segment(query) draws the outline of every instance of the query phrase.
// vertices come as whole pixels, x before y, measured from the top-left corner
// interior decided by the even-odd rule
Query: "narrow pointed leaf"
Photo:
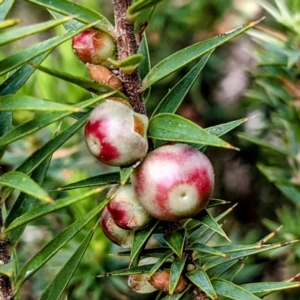
[[[46,191],[42,188],[32,179],[25,174],[20,172],[13,171],[4,174],[0,176],[0,185],[12,188],[19,190],[24,193],[29,195],[46,202],[50,202],[53,200],[52,199]]]
[[[221,205],[229,204],[230,202],[225,200],[219,199],[217,199],[211,198],[206,208],[208,209],[209,208],[215,207]]]
[[[241,287],[230,282],[222,279],[213,279],[212,282],[214,288],[218,296],[221,296],[230,299],[239,300],[243,299],[244,300],[257,300],[261,299],[259,298]]]
[[[218,267],[211,269],[207,270],[209,271],[207,272],[210,277],[216,277],[216,278],[220,277],[226,272],[233,267],[238,263],[241,261],[239,260],[235,260],[227,262],[226,262],[221,265],[218,266]]]
[[[62,0],[57,1],[41,0],[25,0],[27,1],[54,11],[55,11],[64,15],[73,15],[75,19],[81,22],[88,23],[98,22],[95,27],[108,33],[114,36],[114,28],[110,22],[102,15],[94,11],[70,1]]]
[[[0,85],[0,96],[12,94],[15,94],[23,85],[27,80],[33,73],[36,70],[30,65],[24,65],[15,72]],[[32,60],[32,63],[38,64],[42,62],[48,55],[49,51],[45,53]]]
[[[185,143],[191,143],[202,144],[219,147],[230,148],[232,149],[235,148],[228,143],[211,134],[196,124],[180,116],[167,113],[154,116],[150,121],[148,132],[148,137],[155,139],[161,140],[174,141]]]
[[[128,167],[124,168],[120,168],[120,181],[121,185],[125,185],[129,180],[132,173],[133,173],[134,169],[133,167]]]
[[[10,27],[17,25],[20,23],[20,19],[8,19],[6,20],[1,21],[0,19],[0,30],[9,28]]]
[[[186,258],[185,256],[184,258],[178,259],[173,262],[171,266],[170,273],[169,289],[169,293],[171,296],[174,292],[180,279],[180,277],[185,266]]]
[[[227,133],[244,123],[250,120],[248,119],[250,118],[243,118],[237,120],[221,124],[205,128],[205,130],[206,130],[210,133],[217,136],[221,136]]]
[[[188,238],[191,244],[199,240],[200,237],[210,228],[204,225],[204,227],[200,221],[198,224],[198,226],[196,225],[195,225],[191,228],[189,228],[189,232],[192,228],[192,231]],[[237,204],[234,205],[225,211],[221,214],[214,218],[215,220],[215,221],[219,222],[221,220],[231,212],[235,208]],[[195,228],[199,226],[200,228],[199,227],[196,231]]]
[[[136,231],[135,232],[133,243],[131,250],[130,257],[131,264],[135,264],[135,262],[138,262],[137,259],[144,248],[147,242],[151,236],[156,227],[158,226],[159,222],[160,221],[156,221],[156,222],[149,226],[144,229]]]
[[[203,56],[203,57],[192,70],[179,81],[168,93],[161,101],[157,106],[154,111],[152,117],[158,114],[165,113],[175,113],[199,75],[208,61],[212,53],[210,52]]]
[[[64,186],[57,189],[58,190],[68,190],[82,188],[92,187],[96,187],[105,185],[110,184],[116,184],[120,182],[120,173],[118,172],[112,172],[114,173],[102,174],[98,175],[73,183]]]
[[[164,235],[164,240],[169,247],[180,257],[182,256],[183,251],[186,238],[185,230],[184,229],[181,229],[174,231],[169,234]]]
[[[187,250],[191,250],[200,252],[200,254],[203,253],[215,256],[228,257],[228,254],[226,254],[215,249],[215,248],[207,246],[207,245],[199,243],[195,243],[188,247]]]
[[[39,24],[32,25],[14,29],[9,31],[7,31],[0,35],[0,46],[26,37],[46,30],[64,23],[68,21],[72,18],[70,17],[65,17],[65,18],[57,20],[53,20]]]
[[[12,124],[12,113],[10,112],[0,112],[0,137],[7,133],[11,128]],[[5,153],[6,147],[0,147],[0,160]]]
[[[40,55],[49,51],[53,49],[64,42],[70,39],[82,31],[92,26],[94,24],[89,24],[89,25],[73,31],[63,34],[64,35],[54,37],[42,42],[36,44],[26,49],[12,55],[0,61],[0,75],[3,75],[8,72],[30,61]]]
[[[71,137],[85,124],[87,119],[89,115],[87,114],[64,131],[60,133],[44,145],[25,160],[16,170],[27,174],[31,173],[34,169],[52,154],[60,147]]]
[[[186,274],[186,275],[190,281],[196,285],[198,287],[212,299],[218,299],[216,291],[215,291],[213,286],[208,275],[206,273],[202,268],[199,268],[195,270]]]
[[[165,251],[165,252],[158,260],[153,266],[149,272],[148,275],[150,277],[156,273],[166,261],[168,259],[173,255],[172,251]]]
[[[264,282],[245,284],[241,285],[242,288],[256,295],[260,296],[269,293],[294,288],[299,288],[300,286],[300,282],[296,281],[297,282]]]
[[[47,244],[32,258],[24,265],[17,276],[14,291],[17,292],[24,281],[25,282],[27,280],[37,271],[52,257],[69,241],[77,234],[79,233],[81,229],[85,227],[91,220],[97,216],[102,209],[106,206],[109,201],[105,199],[93,209],[83,217],[77,220],[58,235]]]
[[[209,228],[219,234],[225,238],[230,241],[226,234],[221,227],[217,222],[210,214],[207,210],[204,210],[200,212],[195,218],[196,219]]]
[[[248,256],[276,249],[289,245],[293,243],[298,241],[291,241],[293,242],[280,243],[272,245],[267,245],[252,249],[253,250],[247,250],[235,252],[232,252],[228,251],[229,257],[227,258],[217,258],[208,262],[203,265],[203,269],[207,270],[214,267],[218,266],[233,260],[244,258]]]
[[[271,150],[275,152],[291,158],[296,159],[297,159],[296,155],[292,152],[291,152],[284,148],[272,145],[271,143],[267,142],[266,141],[255,137],[251,137],[245,134],[241,133],[239,133],[238,136],[240,138],[248,141],[252,143],[256,144],[260,146]]]
[[[93,195],[100,193],[103,189],[99,188],[97,188],[81,194],[76,196],[71,196],[56,200],[55,202],[38,206],[26,213],[15,219],[8,227],[4,232],[8,232],[20,226],[28,223],[40,217],[58,210],[83,200]]]
[[[51,282],[46,288],[39,299],[42,300],[59,300],[61,295],[72,277],[82,258],[92,238],[98,222],[97,223],[88,235],[84,239],[80,245],[74,253]]]
[[[15,128],[0,138],[0,146],[8,145],[13,142],[31,134],[47,126],[48,125],[60,120],[72,114],[72,112],[52,112],[48,113],[44,113],[39,119],[35,119],[27,122]],[[95,98],[92,98],[77,104],[78,107],[83,108],[88,107],[112,95],[114,93],[108,93]]]
[[[36,111],[45,111],[62,112],[66,111],[77,112],[81,110],[81,109],[74,106],[64,104],[47,100],[36,98],[31,96],[23,95],[8,95],[0,97],[0,111],[13,111],[20,110],[25,111],[23,110]]]
[[[33,64],[34,67],[39,70],[50,75],[61,79],[76,85],[86,90],[95,94],[100,95],[111,92],[115,92],[115,95],[122,98],[126,100],[128,100],[128,98],[121,92],[117,90],[116,90],[108,85],[101,83],[94,82],[93,80],[87,78],[81,77],[71,74],[64,72],[59,71],[52,68],[48,68],[40,65],[37,65]]]
[[[12,277],[14,270],[14,264],[12,260],[11,261],[5,264],[1,264],[0,267],[0,274],[3,274],[7,276],[8,277]]]
[[[36,198],[23,193],[21,193],[13,204],[13,205],[8,214],[5,220],[5,227],[7,227],[18,217],[22,215],[31,210],[34,206],[36,202]],[[37,182],[40,186],[42,185],[47,173],[49,165],[51,161],[51,156],[50,156],[40,164],[39,167],[34,170],[31,175],[31,178]],[[26,226],[27,225],[23,225],[14,230],[9,233],[9,237],[11,245],[9,246],[14,247],[21,236]]]
[[[89,115],[83,117],[77,122],[72,125],[66,130],[55,137],[47,143],[41,148],[35,152],[24,161],[16,170],[17,171],[24,173],[28,175],[33,171],[44,161],[53,154],[53,152],[66,142],[69,138],[73,136],[75,132],[81,128],[85,123]],[[2,196],[5,200],[13,189],[9,188],[3,188],[2,192]]]
[[[175,53],[160,62],[155,66],[151,70],[144,79],[142,86],[142,90],[146,89],[155,83],[171,74],[194,60],[211,51],[215,48],[225,43],[244,32],[253,27],[261,21],[252,22],[244,26],[235,29],[229,32],[223,34],[201,42],[197,43]]]
[[[145,265],[137,266],[129,268],[118,270],[103,274],[96,276],[98,277],[102,277],[121,276],[128,276],[136,274],[148,273],[154,265],[155,264],[148,264],[150,265]]]
[[[168,295],[161,299],[162,300],[177,300],[184,299],[182,298],[187,291],[187,289],[181,293],[178,294]]]
[[[4,20],[6,16],[10,10],[13,4],[14,4],[14,0],[2,0],[1,4],[0,5],[0,20]]]
[[[128,12],[129,15],[133,15],[149,7],[155,6],[155,5],[164,0],[138,0],[129,7],[127,12]]]
[[[146,35],[144,35],[142,39],[141,43],[137,52],[143,56],[143,58],[141,62],[138,67],[139,74],[141,79],[143,79],[149,72],[151,68],[150,58],[148,45]]]

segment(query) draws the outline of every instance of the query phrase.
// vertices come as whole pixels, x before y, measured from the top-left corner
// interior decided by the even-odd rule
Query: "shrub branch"
[[[119,60],[129,57],[137,53],[138,47],[134,31],[134,25],[128,22],[126,16],[126,12],[128,8],[131,4],[131,0],[113,0],[114,4],[115,28],[117,40],[118,56]],[[130,74],[126,74],[120,70],[119,76],[124,86],[126,95],[127,95],[134,110],[139,113],[146,114],[145,104],[140,90],[141,86],[141,81],[138,74],[137,70]]]

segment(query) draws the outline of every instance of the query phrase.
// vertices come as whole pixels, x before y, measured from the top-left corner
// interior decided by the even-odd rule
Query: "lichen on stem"
[[[128,22],[126,14],[128,8],[131,4],[132,0],[113,0],[114,6],[115,28],[116,35],[117,39],[118,55],[119,60],[129,57],[137,53],[138,47],[134,30],[134,25]],[[142,114],[146,114],[146,110],[144,101],[140,90],[141,88],[141,81],[137,70],[130,74],[127,74],[121,71],[120,69],[119,76],[124,85],[125,93],[128,97],[132,106],[135,111]]]

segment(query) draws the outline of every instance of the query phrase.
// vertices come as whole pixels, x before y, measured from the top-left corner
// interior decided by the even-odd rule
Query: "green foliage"
[[[263,125],[251,134],[239,134],[239,137],[257,145],[263,150],[262,161],[257,162],[257,167],[266,178],[277,187],[287,200],[276,212],[280,223],[284,227],[278,232],[279,237],[288,236],[298,239],[300,236],[300,232],[297,228],[295,215],[299,214],[300,205],[299,172],[299,157],[300,127],[298,99],[298,90],[297,86],[299,70],[298,60],[300,56],[299,41],[299,26],[296,2],[291,3],[290,7],[283,1],[277,1],[273,4],[262,1],[261,4],[274,19],[274,27],[280,24],[284,27],[277,30],[270,28],[264,28],[260,31],[255,30],[249,34],[256,40],[257,46],[254,55],[259,67],[252,72],[254,83],[252,89],[247,92],[250,106],[259,108],[263,113]],[[273,230],[280,225],[265,219],[264,224]],[[292,252],[299,257],[296,245]]]
[[[97,276],[106,277],[121,294],[129,294],[122,281],[113,278],[148,272],[149,278],[162,269],[170,272],[169,293],[157,293],[157,299],[188,299],[197,293],[210,299],[261,299],[271,292],[299,287],[296,278],[283,282],[250,283],[238,285],[234,280],[241,270],[241,262],[251,256],[287,246],[295,242],[265,244],[275,234],[271,234],[256,243],[248,245],[232,245],[220,222],[236,207],[231,207],[224,212],[215,216],[211,208],[227,204],[225,200],[211,199],[209,205],[195,217],[179,224],[155,220],[146,228],[135,231],[131,250],[117,253],[119,258],[110,263],[106,256],[109,249],[103,234],[98,232],[99,214],[114,196],[107,193],[109,188],[129,182],[134,167],[116,168],[98,165],[93,162],[80,164],[82,129],[92,109],[100,102],[112,96],[128,100],[127,95],[105,84],[94,82],[79,72],[80,66],[74,66],[64,47],[74,36],[92,26],[115,36],[114,28],[104,15],[79,4],[64,0],[57,1],[35,0],[26,1],[50,13],[54,19],[24,27],[7,28],[18,25],[18,20],[5,20],[15,1],[5,0],[0,3],[0,45],[7,45],[10,53],[0,60],[0,75],[4,75],[0,87],[0,153],[7,171],[0,176],[1,192],[1,212],[4,222],[1,226],[1,240],[10,240],[9,252],[13,254],[10,262],[0,268],[0,273],[9,277],[16,300],[22,298],[22,287],[35,273],[40,274],[56,259],[64,260],[47,285],[42,276],[36,276],[45,286],[39,299],[63,299],[60,297],[82,299],[93,289],[92,299],[109,299],[110,291],[90,283]],[[150,96],[158,82],[194,64],[156,105],[149,124],[148,136],[156,147],[165,141],[187,143],[202,152],[209,146],[237,149],[220,137],[246,122],[246,118],[205,128],[175,113],[187,96],[196,80],[200,76],[216,48],[221,46],[257,25],[258,20],[223,34],[191,45],[175,52],[151,67],[149,49],[146,37],[142,39],[138,53],[124,60],[114,62],[115,66],[128,73],[138,68],[145,100]],[[285,128],[284,144],[288,147],[277,147],[258,138],[243,137],[279,155],[288,157],[289,167],[294,172],[276,172],[261,164],[261,171],[297,204],[299,200],[299,183],[295,181],[299,167],[298,162],[299,126],[297,110],[287,92],[272,88],[278,74],[289,75],[288,82],[296,79],[298,52],[267,43],[268,51],[272,48],[275,59],[284,58],[285,65],[267,63],[266,74],[260,76],[261,93],[252,93],[253,98],[261,98],[273,108],[279,108],[273,118],[281,131]],[[47,224],[50,237],[23,261],[20,244],[33,223],[40,231]],[[128,17],[139,25],[153,15],[158,1],[135,1],[128,9]],[[279,13],[266,3],[265,7],[296,35],[299,27],[287,9],[278,1]],[[19,50],[15,44],[28,36],[44,33],[51,28],[51,36]],[[10,159],[10,153],[16,146],[24,150],[29,143],[30,149],[22,153],[19,164]],[[189,280],[189,285],[178,294],[174,294],[182,275]],[[146,257],[156,257],[158,262],[148,265],[139,265],[140,260]],[[60,54],[69,71],[61,70],[59,63],[54,62]],[[83,268],[89,268],[88,278],[82,278]],[[29,120],[20,117],[20,111],[29,113]],[[84,175],[76,177],[76,170],[81,168]],[[63,82],[65,93],[59,88]],[[68,158],[71,148],[76,148]]]

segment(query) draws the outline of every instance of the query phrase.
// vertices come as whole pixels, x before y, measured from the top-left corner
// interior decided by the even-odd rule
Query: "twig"
[[[138,47],[134,31],[134,25],[128,22],[126,18],[126,13],[127,9],[131,4],[131,0],[113,0],[114,4],[115,28],[117,40],[118,52],[118,58],[121,60],[130,56],[137,53]],[[141,85],[141,81],[138,74],[137,70],[131,74],[125,74],[124,72],[120,71],[119,77],[123,83],[125,90],[125,92],[129,99],[132,106],[135,111],[142,114],[146,114],[146,110],[142,95],[140,91]]]
[[[0,274],[0,300],[13,300],[14,298],[13,294],[11,281],[9,277],[4,274]],[[2,235],[0,235],[1,236],[0,243],[0,265],[7,264],[10,260],[10,254],[8,248],[10,244],[9,240],[5,239],[2,239]],[[2,207],[3,206],[0,206],[0,227],[2,233],[3,226]]]

